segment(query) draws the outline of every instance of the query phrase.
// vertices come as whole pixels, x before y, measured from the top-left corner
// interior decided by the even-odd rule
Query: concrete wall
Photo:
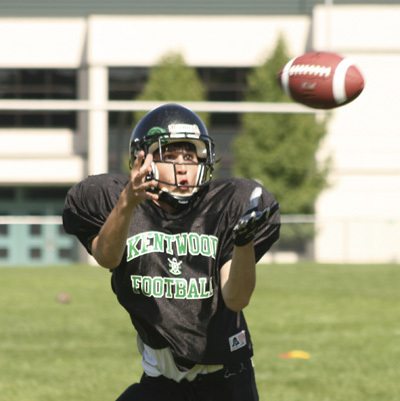
[[[400,100],[398,93],[400,86],[400,23],[400,6],[335,6],[327,13],[325,7],[319,6],[314,9],[313,48],[318,49],[326,48],[351,57],[363,72],[366,84],[363,94],[353,103],[334,111],[329,126],[329,132],[320,155],[331,155],[333,170],[330,179],[330,186],[320,197],[317,203],[317,215],[319,230],[315,248],[317,260],[327,262],[345,261],[356,262],[375,262],[400,261],[400,126],[398,119]]]
[[[26,67],[31,68],[77,68],[84,63],[84,50],[86,41],[87,27],[86,20],[82,18],[73,18],[69,19],[59,18],[0,18],[0,36],[2,39],[0,42],[0,68],[22,68]]]
[[[76,149],[74,143],[74,138],[75,134],[70,130],[66,129],[0,129],[0,182],[2,185],[37,184],[44,184],[67,185],[81,179],[84,171],[85,171],[83,158],[76,154]]]
[[[287,38],[290,53],[295,54],[303,52],[308,39],[310,20],[304,16],[279,18],[281,17],[251,16],[246,17],[234,16],[230,17],[194,16],[167,17],[163,16],[139,17],[122,16],[118,17],[93,16],[88,19],[88,26],[90,33],[88,45],[88,59],[90,65],[107,65],[111,66],[142,65],[146,66],[154,64],[161,56],[170,51],[178,51],[184,56],[187,63],[194,66],[250,66],[262,62],[276,44],[277,37],[281,33]]]

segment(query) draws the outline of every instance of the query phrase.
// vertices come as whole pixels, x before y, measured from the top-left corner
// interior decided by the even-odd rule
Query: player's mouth
[[[177,189],[182,192],[185,192],[189,190],[189,183],[187,179],[183,179],[178,182],[178,186]]]

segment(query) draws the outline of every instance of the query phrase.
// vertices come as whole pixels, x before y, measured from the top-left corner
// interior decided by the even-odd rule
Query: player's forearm
[[[102,266],[109,269],[115,269],[120,263],[124,253],[132,214],[136,204],[129,201],[125,189],[121,194],[120,198],[101,229],[98,235],[92,242],[92,253],[97,262]]]
[[[229,309],[236,311],[240,311],[248,305],[255,287],[256,279],[255,263],[254,246],[252,241],[244,246],[235,246],[227,278],[222,287],[222,292],[225,303]]]

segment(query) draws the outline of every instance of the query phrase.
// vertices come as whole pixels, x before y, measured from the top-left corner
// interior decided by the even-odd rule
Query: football
[[[310,107],[320,109],[330,109],[345,105],[357,98],[364,89],[364,79],[362,74],[358,68],[349,59],[332,52],[309,52],[297,57],[291,59],[278,74],[278,81],[284,91],[295,101]]]

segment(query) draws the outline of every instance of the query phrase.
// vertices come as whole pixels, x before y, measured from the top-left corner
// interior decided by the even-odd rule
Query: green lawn
[[[251,304],[246,311],[254,342],[256,372],[261,401],[399,401],[400,355],[400,266],[389,265],[355,266],[299,264],[259,266],[257,289]],[[140,362],[136,352],[135,337],[127,315],[118,304],[109,287],[109,272],[100,268],[84,266],[51,268],[0,268],[0,399],[8,401],[113,401],[126,386],[140,377]],[[311,360],[283,359],[278,355],[292,350],[303,350],[311,353]],[[56,298],[61,291],[71,295],[71,302],[67,304],[57,303]]]

